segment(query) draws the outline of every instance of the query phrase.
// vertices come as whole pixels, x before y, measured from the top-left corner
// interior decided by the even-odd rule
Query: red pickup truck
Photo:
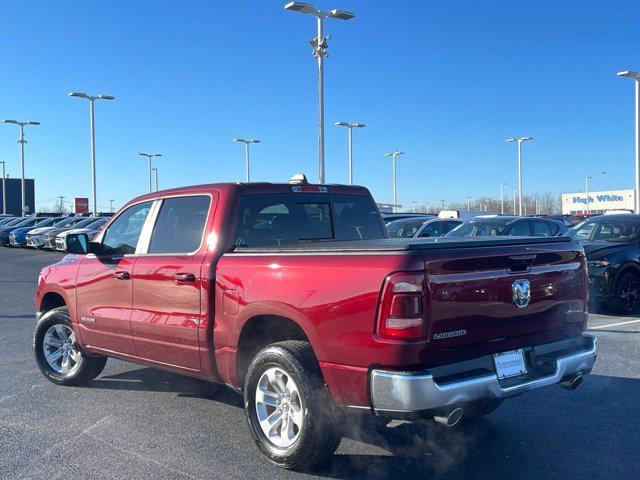
[[[136,198],[109,221],[92,243],[85,234],[69,234],[65,259],[42,270],[36,295],[37,323],[33,340],[35,359],[45,378],[59,385],[78,385],[91,380],[101,373],[109,356],[229,385],[243,394],[247,420],[258,447],[273,463],[290,468],[303,468],[329,457],[342,438],[336,417],[347,412],[368,412],[384,419],[434,419],[447,425],[494,411],[503,399],[555,383],[573,390],[591,370],[596,357],[595,338],[583,334],[587,319],[587,272],[583,248],[569,238],[499,238],[389,239],[374,201],[365,187],[299,184],[236,183],[203,185],[158,192]]]

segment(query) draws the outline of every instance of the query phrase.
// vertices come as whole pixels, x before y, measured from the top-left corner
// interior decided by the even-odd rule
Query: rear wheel
[[[640,297],[640,282],[635,274],[631,272],[624,272],[616,281],[613,293],[613,297],[608,306],[611,311],[618,314],[627,315],[634,313],[638,306],[638,302]]]
[[[51,382],[61,385],[82,385],[97,377],[102,372],[108,357],[99,357],[89,356],[81,350],[77,342],[68,311],[66,307],[60,307],[51,310],[43,315],[38,322],[35,329],[33,339],[33,349],[36,362],[43,375]]]
[[[285,341],[268,346],[259,352],[249,366],[244,387],[245,411],[251,432],[259,449],[274,463],[285,468],[298,469],[307,468],[328,458],[340,444],[341,434],[337,427],[332,399],[322,379],[318,365],[310,345],[302,341]]]

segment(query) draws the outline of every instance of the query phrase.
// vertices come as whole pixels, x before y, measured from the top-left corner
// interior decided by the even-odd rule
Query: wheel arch
[[[237,384],[242,388],[247,370],[252,358],[263,348],[273,343],[289,340],[300,340],[312,344],[311,340],[301,325],[290,317],[274,314],[257,314],[247,319],[242,326],[238,340],[237,346],[235,375]],[[315,350],[314,353],[317,357]]]
[[[54,291],[50,291],[43,294],[38,307],[38,311],[43,314],[55,308],[61,307],[68,306],[67,300],[59,293]]]
[[[640,265],[633,261],[626,261],[619,266],[612,280],[610,292],[613,294],[616,285],[619,280],[623,274],[629,272],[634,273],[640,283]]]

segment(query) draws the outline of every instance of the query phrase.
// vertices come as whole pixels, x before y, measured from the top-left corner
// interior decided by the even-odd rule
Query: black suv
[[[445,235],[446,237],[463,236],[530,236],[539,237],[544,236],[548,237],[561,235],[568,230],[561,221],[545,218],[519,217],[496,215],[484,215],[475,217],[474,219],[459,226]]]
[[[618,215],[604,215],[591,218],[569,230],[566,234],[583,244],[589,266],[589,284],[590,304],[599,307],[603,306],[614,313],[628,315],[634,313],[637,308],[640,295],[640,215],[632,214],[622,214]]]

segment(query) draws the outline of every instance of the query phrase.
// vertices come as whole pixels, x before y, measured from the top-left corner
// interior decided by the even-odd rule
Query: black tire
[[[335,452],[343,436],[337,426],[335,410],[332,399],[323,381],[317,361],[309,343],[301,341],[285,341],[270,345],[259,352],[253,359],[248,369],[244,387],[245,412],[249,427],[259,449],[273,464],[290,469],[304,469],[322,462]],[[294,443],[286,448],[279,447],[268,439],[259,423],[256,402],[256,390],[259,382],[265,372],[275,367],[290,376],[298,390],[304,415]]]
[[[45,351],[44,340],[48,330],[56,325],[67,327],[73,331],[73,327],[71,321],[68,311],[66,307],[59,307],[46,312],[39,320],[36,325],[33,337],[33,349],[36,362],[40,370],[47,380],[59,385],[82,385],[87,383],[97,377],[103,371],[108,357],[98,356],[90,356],[83,352],[76,343],[72,343],[78,353],[78,360],[73,368],[67,373],[62,373],[54,369],[49,363],[45,357]]]
[[[608,307],[611,312],[622,315],[629,315],[634,313],[637,309],[640,296],[640,281],[635,273],[629,272],[623,272],[615,281],[613,292],[613,297],[608,303]]]

